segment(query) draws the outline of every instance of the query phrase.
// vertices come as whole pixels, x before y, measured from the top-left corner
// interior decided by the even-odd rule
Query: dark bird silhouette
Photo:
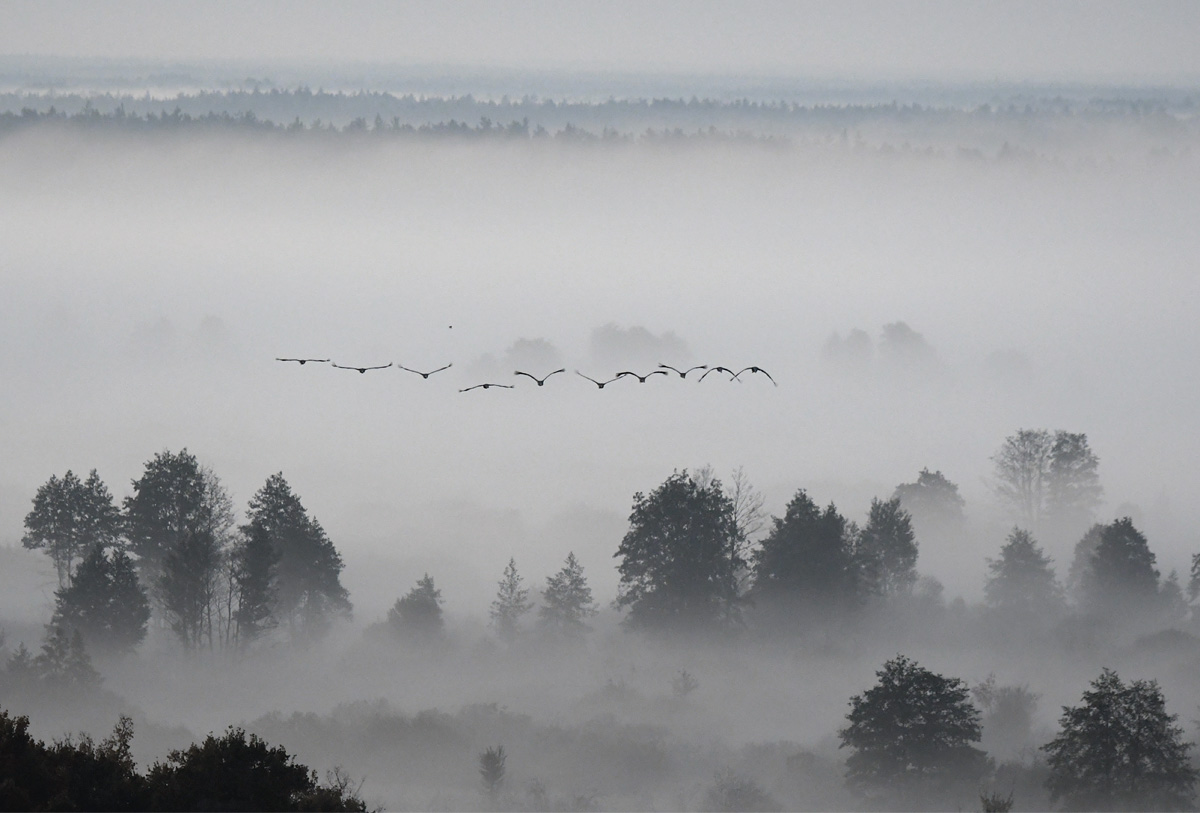
[[[395,366],[399,369],[414,373],[419,375],[424,379],[428,379],[429,376],[452,367],[452,363],[451,363],[428,372],[424,372],[406,367],[397,363]]]
[[[714,372],[724,372],[730,374],[732,380],[737,377],[734,371],[728,368],[721,366],[715,366],[710,368],[700,377],[699,381],[703,381],[708,375]]]
[[[700,365],[694,366],[682,371],[672,366],[661,363],[657,367],[676,372],[681,378],[686,379],[688,373],[697,370],[702,370],[707,369],[707,365]]]
[[[492,383],[482,383],[458,390],[461,392],[465,392],[476,389],[481,388],[486,390],[493,387],[502,388],[514,388],[513,385],[507,385]]]
[[[522,371],[514,371],[514,375],[520,375],[528,377],[535,381],[539,387],[543,386],[545,381],[554,374],[565,372],[565,368],[559,369],[549,373],[540,379],[533,375]]]
[[[326,363],[330,362],[330,359],[300,358],[277,358],[274,360],[284,362],[295,362],[301,365],[311,362],[316,363]]]
[[[355,370],[361,373],[364,373],[369,370],[385,369],[394,365],[390,363],[385,365],[359,367],[353,366],[343,366],[333,362],[332,366],[339,369]]]
[[[599,389],[603,389],[606,385],[618,380],[619,376],[603,382],[598,381],[576,370],[577,375],[578,375],[595,384],[596,384]]]
[[[755,366],[749,366],[740,371],[733,376],[733,380],[739,380],[740,375],[748,371],[752,373],[760,373],[764,375],[776,386],[778,385],[770,374],[762,368]]]
[[[661,374],[668,375],[667,370],[660,369],[649,373],[644,376],[639,375],[633,372],[627,371],[617,373],[615,377],[620,378],[626,376],[632,376],[638,379],[640,383],[644,384],[649,377],[656,374]]]

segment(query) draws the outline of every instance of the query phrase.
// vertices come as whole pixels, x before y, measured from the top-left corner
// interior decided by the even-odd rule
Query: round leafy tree
[[[1200,773],[1190,765],[1187,753],[1192,744],[1182,740],[1183,729],[1174,724],[1178,716],[1166,714],[1164,697],[1156,682],[1136,680],[1125,685],[1116,673],[1106,668],[1083,694],[1081,706],[1064,708],[1058,737],[1043,747],[1052,773],[1048,781],[1052,802],[1060,802],[1068,810],[1193,810],[1195,786]]]
[[[904,655],[885,662],[875,686],[850,699],[849,725],[839,732],[842,747],[855,749],[847,761],[847,785],[877,806],[908,809],[946,802],[948,794],[961,790],[974,797],[979,780],[990,770],[990,761],[984,752],[970,745],[981,739],[981,714],[969,699],[969,689],[962,679],[944,677],[924,668]]]

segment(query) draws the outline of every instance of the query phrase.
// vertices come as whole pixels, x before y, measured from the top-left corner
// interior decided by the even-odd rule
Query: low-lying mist
[[[240,514],[268,475],[281,471],[339,549],[355,615],[310,649],[268,648],[244,659],[181,657],[161,626],[133,657],[98,662],[107,694],[82,706],[28,710],[45,737],[83,728],[102,736],[120,712],[134,710],[138,764],[238,722],[322,770],[340,763],[365,780],[363,795],[391,808],[457,809],[478,803],[478,752],[504,741],[514,788],[536,797],[535,778],[557,806],[695,809],[717,770],[740,770],[789,807],[851,808],[836,741],[849,701],[898,650],[975,686],[989,676],[1040,695],[1027,747],[1048,741],[1059,713],[1104,666],[1160,680],[1173,710],[1187,717],[1200,701],[1193,650],[1113,638],[1073,649],[1046,641],[1004,647],[978,633],[987,566],[1013,525],[995,500],[992,455],[1016,429],[1045,427],[1085,433],[1100,460],[1101,522],[1130,514],[1145,532],[1162,572],[1186,573],[1196,548],[1200,388],[1194,303],[1200,293],[1200,167],[1191,153],[1154,160],[1132,143],[1106,161],[973,156],[837,144],[295,140],[229,132],[89,135],[47,126],[1,138],[0,426],[0,619],[8,648],[37,645],[54,606],[55,572],[43,554],[18,549],[31,499],[49,476],[97,469],[119,503],[155,453],[186,448],[219,475]],[[762,635],[662,642],[620,628],[614,560],[635,492],[650,492],[676,469],[708,467],[724,479],[739,465],[777,517],[799,488],[861,524],[871,504],[928,467],[957,482],[967,505],[961,534],[920,537],[919,572],[938,581],[895,618],[872,617],[857,634],[793,640]],[[499,644],[487,629],[487,611],[510,557],[536,591],[575,552],[602,609],[583,645]],[[434,652],[375,638],[368,630],[427,572],[445,597],[449,642]],[[660,376],[595,385],[626,369],[644,375],[662,364],[764,368],[771,375]],[[425,378],[396,368],[361,372],[275,360],[311,356],[349,366],[453,367]],[[1063,580],[1074,539],[1045,542]],[[563,367],[542,386],[512,373],[519,368],[540,376]],[[699,683],[693,691],[674,683],[685,670]]]

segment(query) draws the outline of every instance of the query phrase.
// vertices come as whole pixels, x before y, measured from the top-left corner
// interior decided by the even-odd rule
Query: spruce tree
[[[340,582],[340,574],[344,566],[341,556],[318,521],[310,516],[280,472],[269,477],[264,485],[250,500],[248,514],[249,526],[258,526],[271,540],[277,555],[274,616],[294,640],[321,636],[335,617],[350,617],[352,608],[347,591]]]
[[[71,585],[56,592],[56,609],[52,624],[80,632],[94,651],[118,654],[133,650],[145,637],[150,613],[148,597],[138,580],[133,562],[123,551],[115,551],[110,558],[97,546],[80,564]]]
[[[523,580],[515,568],[515,559],[510,559],[499,582],[497,595],[491,606],[490,613],[492,624],[501,639],[508,642],[515,640],[520,631],[520,619],[534,606],[529,600],[529,589],[522,587]]]
[[[1029,531],[1014,527],[1001,551],[998,559],[988,559],[989,576],[985,589],[986,601],[990,606],[1007,611],[1037,615],[1057,615],[1064,609],[1065,601],[1051,565],[1051,559],[1045,556]]]
[[[115,543],[120,531],[120,514],[107,487],[93,468],[86,481],[82,481],[70,470],[61,479],[52,475],[48,481],[38,489],[33,501],[33,508],[24,520],[26,531],[21,543],[28,549],[44,549],[55,564],[60,589],[69,585],[77,562],[88,556],[91,551]]]
[[[265,527],[260,524],[252,524],[245,529],[244,537],[234,552],[234,587],[236,594],[237,607],[233,614],[236,627],[236,639],[241,647],[247,647],[276,625],[274,609],[276,599],[275,572],[280,557]]]
[[[584,620],[598,612],[582,568],[574,554],[570,552],[562,569],[554,575],[547,578],[547,586],[542,592],[543,605],[539,610],[540,621],[547,627],[567,636],[578,636],[590,629]]]

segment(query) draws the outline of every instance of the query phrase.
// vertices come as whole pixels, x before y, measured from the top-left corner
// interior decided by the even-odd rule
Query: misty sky
[[[1200,4],[1176,0],[1153,2],[738,2],[660,0],[566,3],[548,1],[427,3],[405,2],[198,2],[183,4],[128,0],[100,4],[67,0],[8,1],[0,3],[0,53],[149,59],[318,60],[611,71],[736,72],[874,79],[889,78],[1109,81],[1188,81],[1200,74],[1200,51],[1194,46],[1200,29]]]

